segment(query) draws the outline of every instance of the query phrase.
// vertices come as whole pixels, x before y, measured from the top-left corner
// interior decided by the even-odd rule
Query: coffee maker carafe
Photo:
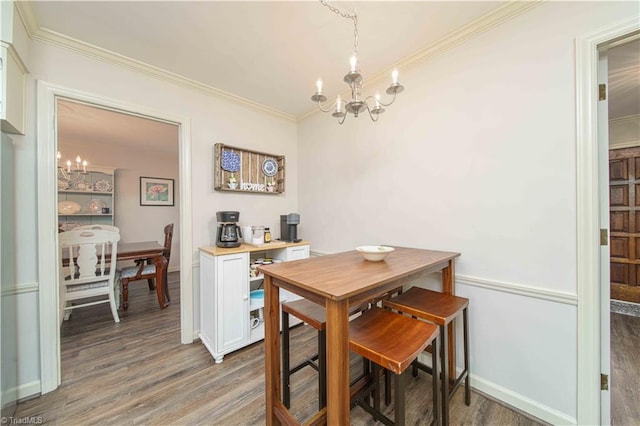
[[[216,246],[224,248],[232,248],[240,246],[240,238],[242,238],[242,233],[237,223],[239,219],[239,212],[235,211],[220,211],[215,213],[218,223],[216,242]]]

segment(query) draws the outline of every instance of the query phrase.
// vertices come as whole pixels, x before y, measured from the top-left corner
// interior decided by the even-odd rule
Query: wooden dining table
[[[326,307],[327,389],[327,405],[307,422],[312,424],[325,422],[330,425],[348,425],[350,417],[349,332],[349,308],[363,303],[400,285],[409,284],[435,272],[442,271],[442,292],[454,294],[454,263],[459,253],[397,247],[381,262],[368,262],[356,251],[352,251],[294,261],[262,266],[258,268],[264,275],[265,356],[266,418],[267,425],[290,424],[298,423],[281,401],[281,373],[279,287]],[[455,354],[453,327],[450,327],[448,346],[450,354]],[[450,355],[448,368],[452,378],[455,366],[455,357]]]
[[[117,261],[138,260],[145,261],[149,260],[156,266],[156,292],[159,306],[162,310],[169,305],[170,299],[168,291],[167,274],[168,262],[164,254],[164,247],[156,241],[144,241],[140,242],[130,242],[118,243],[117,248],[118,252],[116,257]],[[63,265],[68,265],[68,258],[63,257]],[[105,257],[108,262],[111,256],[109,251]]]

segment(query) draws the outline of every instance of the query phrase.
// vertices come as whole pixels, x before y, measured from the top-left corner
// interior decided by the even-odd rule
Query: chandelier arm
[[[337,120],[340,125],[342,125],[344,122],[346,118],[347,115],[349,115],[345,113],[344,115],[343,115],[341,120],[339,119]]]
[[[322,106],[321,102],[319,100],[318,102],[318,107],[321,111],[326,113],[327,112],[331,112],[332,109],[336,106],[337,102],[334,102],[330,108],[325,110]]]
[[[396,98],[396,93],[394,93],[392,98],[390,102],[389,103],[385,103],[380,100],[376,99],[375,97],[370,95],[365,100],[365,102],[369,100],[369,99],[373,99],[375,103],[376,101],[382,106],[383,106],[387,107],[394,103],[394,102]]]
[[[379,117],[380,116],[372,114],[368,104],[367,105],[365,100],[365,102],[367,111],[368,112],[370,117],[373,122],[377,122],[377,121]]]

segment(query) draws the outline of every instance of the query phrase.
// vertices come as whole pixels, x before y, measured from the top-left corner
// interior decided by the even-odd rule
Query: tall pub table
[[[266,425],[297,424],[296,420],[281,401],[281,371],[279,293],[278,288],[283,288],[316,303],[326,307],[326,347],[332,349],[327,352],[327,406],[307,423],[326,423],[330,425],[348,425],[350,421],[349,344],[349,307],[361,304],[374,297],[401,285],[410,283],[434,272],[442,271],[442,292],[454,294],[454,263],[459,253],[397,247],[381,262],[366,262],[357,251],[352,251],[294,261],[262,266],[258,269],[264,273],[265,303],[265,351]],[[449,336],[449,376],[454,378],[455,358],[453,327],[450,323]]]

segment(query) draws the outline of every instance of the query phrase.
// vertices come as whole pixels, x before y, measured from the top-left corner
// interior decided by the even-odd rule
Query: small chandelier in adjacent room
[[[356,13],[352,14],[345,13],[330,5],[324,0],[320,0],[321,4],[325,6],[335,13],[345,18],[353,20],[354,26],[354,50],[350,60],[350,71],[344,77],[344,82],[349,85],[351,92],[351,100],[347,101],[338,95],[335,103],[327,109],[323,108],[322,103],[326,101],[327,97],[322,93],[322,80],[317,80],[317,91],[311,98],[312,101],[317,102],[319,109],[324,112],[332,112],[332,116],[336,118],[339,124],[343,124],[349,112],[357,118],[360,112],[367,111],[372,121],[377,122],[379,114],[385,111],[384,107],[391,105],[395,100],[397,94],[401,93],[404,89],[402,85],[398,83],[398,72],[395,68],[392,73],[392,84],[386,89],[386,93],[394,97],[387,103],[381,102],[379,94],[362,99],[362,85],[363,79],[362,75],[359,71],[358,52],[358,18]]]
[[[87,174],[88,161],[84,160],[78,155],[75,160],[75,164],[72,164],[72,160],[68,160],[63,165],[61,152],[57,152],[58,180],[59,189],[75,189],[79,183],[84,182]],[[61,187],[62,184],[65,187]]]

